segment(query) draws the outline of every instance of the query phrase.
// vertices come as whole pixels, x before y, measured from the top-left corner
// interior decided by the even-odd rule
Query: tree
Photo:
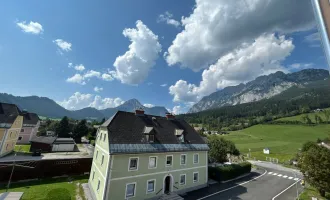
[[[210,139],[209,140],[208,144],[210,148],[209,155],[212,160],[222,163],[228,161],[227,155],[228,153],[236,156],[240,155],[240,153],[233,142],[224,139],[224,138],[216,136],[212,136],[208,138]]]
[[[329,110],[325,110],[324,113],[325,117],[325,121],[328,122],[329,122],[330,115],[330,111]]]
[[[70,137],[70,134],[69,134],[71,131],[69,124],[68,116],[67,118],[65,115],[56,127],[55,131],[58,137],[66,138]]]
[[[81,137],[86,136],[87,136],[88,132],[89,132],[88,128],[86,124],[87,123],[85,119],[84,119],[80,121],[74,126],[73,131],[73,137],[77,143],[81,143]]]
[[[318,189],[320,195],[324,197],[326,192],[330,192],[330,151],[326,148],[322,146],[317,145],[317,144],[312,142],[308,142],[303,145],[302,152],[299,159],[298,166],[308,182],[313,186]]]

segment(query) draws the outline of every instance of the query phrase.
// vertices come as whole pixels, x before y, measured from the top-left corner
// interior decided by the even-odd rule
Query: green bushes
[[[210,178],[217,181],[224,181],[235,178],[246,173],[249,173],[251,170],[251,163],[247,162],[241,162],[243,163],[216,167],[208,167],[208,171],[209,177]]]

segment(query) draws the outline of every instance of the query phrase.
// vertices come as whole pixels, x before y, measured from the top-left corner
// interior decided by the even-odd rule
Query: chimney
[[[144,110],[141,108],[139,108],[135,110],[135,114],[138,116],[143,116],[144,114]]]
[[[174,120],[175,118],[175,116],[174,115],[170,113],[166,113],[166,118],[169,120]]]

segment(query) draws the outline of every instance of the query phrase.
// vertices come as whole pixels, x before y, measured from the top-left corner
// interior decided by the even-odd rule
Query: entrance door
[[[164,185],[165,183],[164,193],[166,194],[170,193],[171,178],[170,176],[167,176],[165,179]]]

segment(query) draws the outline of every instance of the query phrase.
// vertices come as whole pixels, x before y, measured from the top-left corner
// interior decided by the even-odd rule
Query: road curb
[[[247,173],[232,179],[224,181],[219,182],[221,183],[225,183],[233,181],[239,179],[243,178],[251,174],[251,172]]]

